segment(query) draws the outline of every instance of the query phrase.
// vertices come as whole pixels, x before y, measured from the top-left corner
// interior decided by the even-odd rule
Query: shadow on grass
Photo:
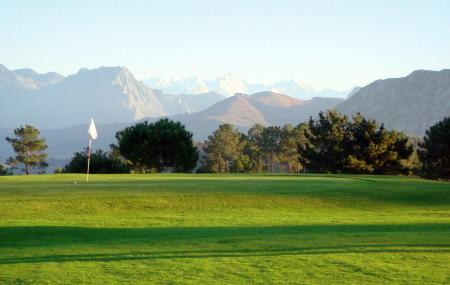
[[[383,224],[379,225],[303,225],[252,227],[208,227],[186,228],[101,228],[37,226],[33,227],[0,227],[0,251],[7,248],[33,252],[34,249],[54,250],[78,248],[82,253],[70,255],[69,254],[0,258],[0,264],[78,261],[107,261],[186,258],[265,256],[312,254],[350,253],[405,253],[409,252],[450,253],[450,224]],[[100,252],[111,248],[118,252],[105,254]],[[153,246],[155,250],[142,250],[142,246]],[[423,237],[417,241],[413,238],[419,234]],[[100,253],[84,253],[96,251]]]
[[[334,247],[316,247],[294,248],[285,248],[257,250],[246,249],[234,250],[216,250],[194,251],[165,251],[143,252],[105,254],[85,254],[63,255],[54,255],[8,258],[4,258],[0,259],[0,264],[34,263],[49,262],[57,262],[86,261],[101,262],[122,261],[145,260],[168,259],[216,258],[237,257],[263,257],[278,256],[301,255],[326,254],[346,254],[350,253],[355,254],[382,253],[450,253],[450,244],[445,245],[439,244],[398,244],[394,245],[376,244],[360,245],[356,246],[342,245]]]

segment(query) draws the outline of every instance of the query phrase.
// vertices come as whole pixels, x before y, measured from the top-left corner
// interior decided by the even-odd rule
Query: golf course
[[[295,175],[203,174],[91,175],[87,184],[84,175],[62,174],[56,175],[9,176],[0,177],[0,284],[118,284],[126,282],[133,284],[450,284],[450,183],[397,176],[329,175]]]

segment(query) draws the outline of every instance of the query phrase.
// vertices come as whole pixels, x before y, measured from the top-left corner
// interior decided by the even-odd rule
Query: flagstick
[[[91,151],[92,139],[90,139],[89,142],[88,158],[87,169],[87,173],[86,180],[88,183],[89,179],[89,173],[90,163]]]

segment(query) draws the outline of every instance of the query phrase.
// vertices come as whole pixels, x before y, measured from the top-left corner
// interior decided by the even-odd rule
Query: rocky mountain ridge
[[[360,112],[367,117],[382,123],[388,128],[403,131],[410,135],[417,136],[422,136],[427,128],[446,117],[450,117],[450,69],[445,69],[440,71],[418,70],[415,71],[405,77],[378,80],[362,88],[336,107],[338,111],[350,115]]]

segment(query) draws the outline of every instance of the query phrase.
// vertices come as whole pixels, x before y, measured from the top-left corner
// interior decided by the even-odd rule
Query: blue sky
[[[156,76],[166,77],[173,75],[190,76],[199,75],[208,79],[228,73],[233,73],[244,80],[269,83],[285,79],[299,79],[309,83],[318,89],[328,87],[343,90],[381,78],[404,76],[416,69],[427,69],[438,70],[450,67],[450,1],[281,1],[222,1],[92,1],[40,1],[0,0],[0,62],[11,69],[29,67],[41,72],[56,71],[66,75],[77,72],[80,67],[117,66],[126,66],[140,79]]]

